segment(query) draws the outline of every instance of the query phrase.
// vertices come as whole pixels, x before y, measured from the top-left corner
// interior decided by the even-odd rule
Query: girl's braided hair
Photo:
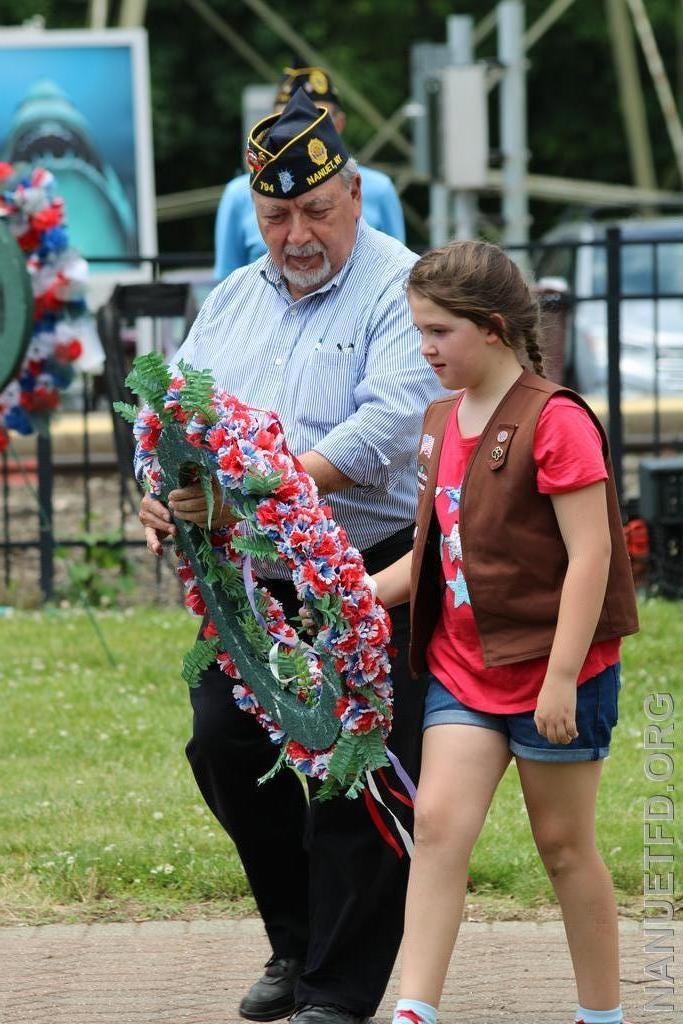
[[[493,330],[507,347],[519,351],[524,350],[535,373],[544,377],[543,359],[539,343],[540,325],[539,305],[518,267],[499,246],[482,241],[456,241],[428,252],[413,265],[407,283],[407,288],[442,307],[455,316],[467,318],[479,326]]]

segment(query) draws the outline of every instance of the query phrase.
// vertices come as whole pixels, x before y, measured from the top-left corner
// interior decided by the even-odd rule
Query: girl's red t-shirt
[[[536,658],[504,666],[486,667],[464,576],[459,528],[460,494],[466,470],[479,438],[461,436],[457,421],[459,401],[454,407],[446,427],[439,465],[435,497],[435,509],[440,531],[440,549],[444,588],[441,615],[426,651],[427,666],[440,682],[468,707],[492,713],[509,714],[534,710],[547,668],[548,657]],[[584,409],[567,397],[557,395],[549,400],[539,418],[534,438],[533,455],[537,468],[537,491],[549,495],[573,491],[607,478],[599,432]],[[620,639],[592,644],[578,678],[578,685],[619,661]]]

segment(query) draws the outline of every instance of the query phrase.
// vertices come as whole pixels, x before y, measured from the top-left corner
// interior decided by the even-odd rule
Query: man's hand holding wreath
[[[145,537],[148,549],[158,557],[162,555],[162,545],[164,540],[175,535],[176,529],[172,519],[177,518],[204,528],[208,528],[209,520],[209,509],[204,490],[198,482],[170,491],[168,497],[168,507],[149,494],[145,494],[141,501],[139,518],[145,530]],[[213,482],[215,509],[211,524],[215,528],[223,528],[235,525],[238,521],[227,504],[223,504],[218,484]]]

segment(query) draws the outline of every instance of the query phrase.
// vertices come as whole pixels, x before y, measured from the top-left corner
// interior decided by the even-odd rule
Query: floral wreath
[[[275,743],[283,744],[279,759],[267,778],[285,764],[323,782],[319,799],[342,792],[356,797],[367,783],[377,792],[369,773],[389,763],[385,746],[392,719],[389,649],[390,619],[368,582],[360,553],[350,545],[344,529],[332,521],[330,509],[320,501],[315,484],[287,448],[282,428],[274,413],[252,409],[214,386],[209,371],[195,371],[182,363],[173,379],[159,354],[138,357],[125,383],[147,403],[139,413],[136,407],[116,402],[116,409],[133,425],[144,484],[152,495],[165,497],[170,489],[168,467],[193,464],[193,479],[202,481],[211,521],[214,503],[211,477],[215,477],[237,521],[233,527],[203,530],[177,520],[178,574],[185,588],[185,605],[194,613],[208,617],[200,639],[184,658],[183,674],[190,686],[197,685],[199,674],[215,660],[226,675],[236,681],[231,692],[239,708],[254,715]],[[280,561],[290,572],[299,600],[311,609],[320,628],[312,645],[287,622],[280,602],[254,580],[252,559]],[[324,724],[327,742],[324,749],[299,742],[276,715],[267,711],[255,690],[257,675],[267,677],[276,710],[288,698],[288,722],[309,717],[327,695],[329,716]],[[235,629],[227,650],[224,610],[228,606]]]
[[[49,417],[60,405],[60,393],[71,384],[74,374],[74,363],[82,354],[86,332],[92,332],[84,298],[87,270],[87,262],[69,246],[62,199],[57,196],[54,176],[47,169],[37,168],[22,173],[10,164],[0,162],[0,216],[25,255],[34,298],[33,335],[24,360],[16,376],[0,393],[0,452],[8,446],[8,430],[27,435],[41,430]]]

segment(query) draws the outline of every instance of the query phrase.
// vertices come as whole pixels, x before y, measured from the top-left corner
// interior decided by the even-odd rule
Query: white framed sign
[[[117,280],[151,276],[148,266],[137,268],[136,258],[157,255],[156,219],[147,35],[145,29],[69,30],[0,29],[0,161],[46,167],[56,175],[58,194],[64,198],[71,242],[89,262],[92,275],[116,273]]]

